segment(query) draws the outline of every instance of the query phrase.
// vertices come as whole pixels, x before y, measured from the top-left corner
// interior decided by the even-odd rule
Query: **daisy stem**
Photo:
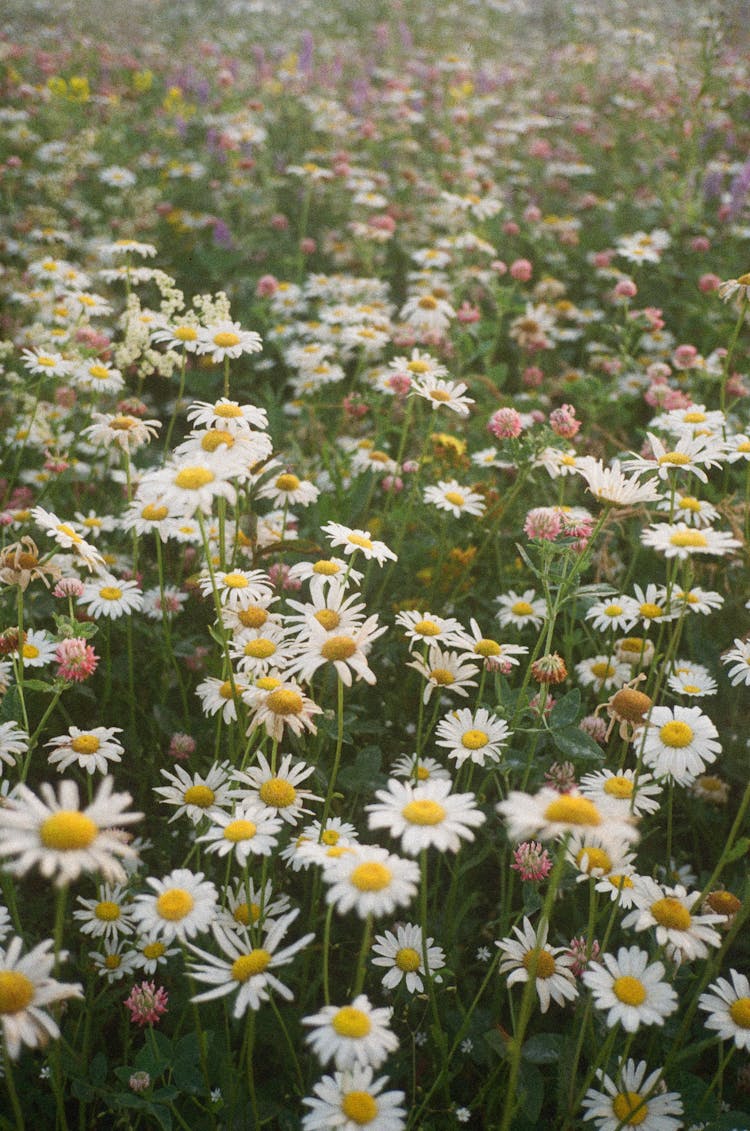
[[[271,1007],[281,1029],[290,1055],[297,1080],[300,1095],[304,1093],[305,1086],[303,1077],[296,1050],[277,1004],[273,995],[270,995],[270,1001]]]
[[[254,1056],[255,1034],[255,1012],[250,1009],[247,1027],[248,1038],[247,1043],[247,1077],[248,1087],[255,1126],[257,1128],[260,1126],[254,1076]]]
[[[229,398],[229,379],[230,365],[229,356],[224,356],[223,393],[225,398]]]
[[[166,607],[165,588],[165,577],[162,544],[159,534],[155,532],[155,540],[161,607],[161,614],[165,651],[174,669],[181,698],[186,732],[190,730],[190,713],[186,693],[178,660],[172,646],[170,614]]]
[[[200,510],[196,511],[209,576],[214,603],[217,629],[221,638],[224,657],[226,661],[228,670],[228,679],[231,688],[233,701],[239,714],[240,697],[237,689],[234,672],[231,662],[228,640],[225,625],[221,613],[221,603],[216,585],[215,575],[210,546],[203,516]]]
[[[325,829],[331,805],[342,752],[344,728],[344,684],[338,677],[337,686],[337,739],[333,765],[327,791],[321,823],[321,828]]]
[[[447,1101],[449,1102],[448,1084],[446,1076],[449,1060],[446,1048],[446,1037],[441,1022],[434,982],[428,959],[428,870],[427,849],[423,848],[420,853],[420,871],[421,875],[420,894],[420,922],[422,938],[422,961],[433,1020],[433,1037],[439,1046],[442,1062],[441,1066],[440,1077]]]
[[[329,904],[326,914],[324,927],[323,946],[323,963],[322,967],[324,1000],[326,1005],[330,1005],[329,963],[331,923],[333,914],[333,904]]]
[[[66,905],[68,888],[68,884],[64,884],[57,890],[54,932],[54,953],[55,957],[54,970],[56,976],[61,959],[61,949],[64,926]]]
[[[165,457],[170,448],[171,440],[177,416],[184,392],[186,372],[186,353],[183,351],[181,362],[179,388],[165,438],[164,451]]]
[[[666,851],[666,857],[667,867],[671,868],[672,854],[673,820],[674,779],[670,776],[668,789],[667,812]]]
[[[366,961],[367,955],[370,949],[372,936],[372,914],[368,914],[365,921],[362,940],[359,953],[353,991],[351,995],[352,999],[356,998],[360,994],[366,975]]]
[[[719,1042],[718,1048],[719,1056],[719,1062],[717,1070],[714,1076],[706,1089],[703,1098],[703,1103],[718,1083],[718,1089],[717,1098],[720,1104],[723,1088],[723,1079],[724,1073],[730,1061],[736,1050],[737,1046],[733,1043],[728,1052],[725,1052],[725,1047],[723,1042]]]
[[[620,1028],[618,1024],[611,1029],[600,1049],[594,1064],[590,1066],[583,1085],[569,1106],[569,1113],[560,1131],[566,1131],[573,1121],[583,1099],[595,1075],[597,1066],[606,1064],[608,1060],[617,1035]]]
[[[726,405],[726,389],[732,357],[744,322],[748,307],[748,299],[747,294],[745,291],[740,308],[738,318],[735,324],[734,330],[724,360],[721,378],[720,397],[720,410],[725,413]]]
[[[17,688],[21,707],[24,728],[28,735],[29,731],[28,715],[24,693],[24,658],[23,654],[24,638],[24,594],[22,589],[19,585],[17,600],[18,653],[18,664],[14,664]]]
[[[5,1069],[4,1077],[16,1125],[17,1131],[24,1131],[26,1125],[15,1086],[14,1078],[11,1059],[4,1044],[3,1048]]]

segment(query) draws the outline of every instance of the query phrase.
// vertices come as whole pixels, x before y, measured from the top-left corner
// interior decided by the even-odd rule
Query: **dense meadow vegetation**
[[[415,3],[11,3],[0,43],[0,333],[2,461],[0,488],[0,1128],[413,1131],[418,1129],[728,1131],[750,1128],[749,834],[750,78],[746,5],[535,2]]]

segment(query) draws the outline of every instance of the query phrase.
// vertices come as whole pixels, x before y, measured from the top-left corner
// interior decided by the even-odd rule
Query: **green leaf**
[[[505,1058],[507,1054],[507,1043],[498,1029],[493,1028],[488,1030],[483,1034],[483,1038],[486,1044],[496,1053],[502,1058]]]
[[[54,613],[53,615],[56,627],[55,635],[62,638],[79,638],[90,639],[99,631],[99,627],[95,622],[89,621],[81,621],[59,613]]]
[[[108,1064],[106,1056],[103,1052],[99,1052],[93,1058],[89,1067],[89,1079],[95,1086],[100,1087],[105,1084]]]
[[[581,693],[576,687],[563,697],[555,702],[549,717],[549,725],[551,730],[556,731],[575,724],[581,704]]]
[[[746,855],[750,852],[750,837],[741,837],[735,844],[729,852],[724,856],[724,863],[730,863],[735,861]]]
[[[380,775],[382,756],[379,750],[375,747],[369,746],[359,751],[353,765],[344,767],[339,774],[338,783],[343,787],[354,792],[366,792],[372,790]]]
[[[544,1079],[539,1069],[532,1064],[521,1060],[518,1084],[519,1105],[524,1116],[532,1123],[536,1123],[540,1116],[544,1100]]]
[[[23,683],[24,691],[39,691],[49,693],[53,693],[55,690],[55,685],[52,683],[47,681],[35,679],[24,679]]]
[[[564,1042],[563,1034],[553,1033],[541,1033],[530,1037],[523,1046],[521,1056],[529,1063],[538,1065],[555,1063],[559,1059]]]
[[[601,762],[604,755],[602,749],[588,734],[576,727],[570,726],[552,732],[552,739],[557,750],[566,757],[575,761],[592,761]]]
[[[0,722],[12,721],[21,722],[23,717],[22,713],[21,698],[17,687],[14,683],[7,690],[0,703]]]

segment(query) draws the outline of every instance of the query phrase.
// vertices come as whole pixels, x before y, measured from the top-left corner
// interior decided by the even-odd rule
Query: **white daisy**
[[[708,992],[701,994],[698,1002],[699,1008],[709,1014],[705,1022],[706,1028],[716,1031],[720,1040],[732,1039],[737,1048],[750,1050],[750,983],[747,976],[731,968],[730,973],[731,982],[721,977],[708,987]]]
[[[244,867],[251,856],[270,856],[278,841],[278,834],[282,828],[282,821],[273,810],[266,807],[246,803],[230,814],[217,810],[212,815],[213,825],[208,831],[198,838],[198,842],[207,844],[206,851],[223,857],[232,853],[240,865]]]
[[[399,1045],[398,1038],[389,1028],[392,1011],[388,1008],[374,1008],[365,995],[359,995],[351,1004],[341,1007],[333,1005],[323,1007],[318,1013],[302,1019],[302,1024],[312,1028],[306,1039],[322,1066],[332,1060],[338,1069],[347,1069],[356,1065],[377,1068]]]
[[[153,891],[135,895],[132,907],[132,916],[139,933],[154,939],[162,939],[166,944],[176,940],[184,941],[207,929],[215,919],[217,904],[217,893],[213,882],[205,880],[203,872],[195,873],[183,868],[174,870],[162,879],[150,877],[145,881]]]
[[[28,750],[29,739],[27,734],[13,721],[0,723],[0,772],[2,768],[2,762],[12,767],[16,764],[20,756]]]
[[[56,1039],[61,1035],[57,1024],[44,1007],[71,998],[83,998],[82,985],[61,983],[50,977],[56,960],[51,939],[44,940],[22,957],[23,940],[13,936],[7,947],[0,951],[0,1019],[5,1049],[12,1061],[19,1057],[23,1045],[31,1048],[44,1047],[50,1038]]]
[[[641,1025],[663,1025],[665,1019],[679,1007],[676,991],[664,980],[665,966],[659,961],[649,964],[649,955],[635,946],[619,948],[617,956],[607,953],[602,955],[601,961],[591,961],[582,975],[583,981],[593,994],[595,1008],[607,1011],[606,1025],[611,1029],[619,1022],[627,1033],[635,1033]]]
[[[448,749],[450,758],[455,759],[458,769],[467,759],[478,765],[499,761],[502,756],[501,752],[509,737],[509,732],[507,723],[483,707],[473,712],[468,708],[461,708],[445,716],[436,727],[435,738],[436,745]]]
[[[596,1075],[603,1092],[590,1087],[582,1101],[585,1111],[584,1120],[596,1120],[597,1131],[619,1131],[623,1128],[637,1126],[643,1131],[680,1131],[685,1125],[681,1117],[683,1110],[681,1099],[677,1093],[662,1090],[661,1070],[657,1069],[646,1077],[647,1067],[645,1060],[637,1063],[631,1059],[620,1063],[616,1076],[616,1082],[601,1069],[596,1069]]]
[[[461,485],[455,480],[439,481],[437,485],[429,485],[424,489],[423,498],[425,503],[432,504],[438,509],[447,511],[457,518],[465,514],[477,517],[481,517],[486,508],[483,497],[469,488]]]
[[[385,1091],[388,1081],[387,1077],[374,1078],[373,1067],[354,1063],[346,1071],[323,1077],[314,1087],[313,1097],[305,1097],[302,1102],[312,1110],[303,1116],[302,1131],[330,1131],[333,1127],[340,1131],[359,1131],[365,1125],[372,1131],[402,1131],[406,1126],[406,1110],[402,1105],[405,1098],[403,1091]]]
[[[722,654],[721,661],[729,669],[727,675],[732,685],[736,686],[740,684],[750,685],[750,639],[734,638],[733,647]]]
[[[85,583],[83,592],[76,602],[85,609],[90,616],[97,618],[118,619],[140,610],[142,606],[142,593],[136,581],[119,579],[109,574],[103,574],[95,581]]]
[[[406,665],[417,670],[426,680],[423,695],[424,704],[428,702],[434,690],[454,692],[464,698],[468,695],[467,687],[475,687],[477,670],[473,663],[468,662],[465,654],[442,649],[437,643],[431,643],[426,657],[418,656]]]
[[[474,841],[473,829],[484,823],[485,815],[475,805],[476,799],[473,793],[451,794],[452,782],[436,779],[414,785],[391,778],[388,783],[388,789],[376,791],[377,802],[367,805],[369,829],[387,828],[392,837],[400,837],[403,850],[410,855],[415,856],[432,845],[440,851],[458,852],[462,840]]]
[[[314,773],[314,767],[300,761],[293,762],[291,753],[284,756],[277,770],[273,771],[264,754],[260,750],[257,754],[257,765],[234,774],[233,796],[245,804],[252,802],[268,808],[289,824],[295,825],[303,814],[311,814],[311,810],[304,807],[307,801],[322,801],[321,797],[306,788],[300,788],[301,784]]]
[[[366,560],[375,560],[382,566],[386,560],[397,560],[395,553],[388,548],[385,543],[372,539],[369,531],[350,528],[332,521],[322,527],[323,532],[328,535],[332,547],[342,546],[346,556],[359,552],[363,554]]]
[[[536,931],[528,918],[524,917],[522,928],[518,926],[513,928],[516,938],[508,937],[494,943],[503,954],[498,970],[502,974],[510,972],[507,982],[508,987],[533,979],[540,1004],[541,1013],[546,1013],[552,1001],[562,1005],[578,996],[575,977],[570,968],[575,959],[562,947],[553,948],[547,944],[548,923],[543,920]]]
[[[680,785],[688,785],[712,763],[721,752],[717,729],[711,720],[697,707],[653,707],[648,717],[645,733],[642,739],[641,754],[644,764],[653,770],[656,778],[669,778]]]
[[[73,911],[73,917],[80,925],[81,933],[95,937],[102,937],[113,943],[119,935],[132,935],[133,929],[127,901],[123,900],[125,890],[122,885],[103,884],[96,899],[84,899],[78,895],[76,902],[84,909]]]
[[[393,931],[386,931],[384,935],[376,936],[372,949],[375,956],[371,960],[373,965],[388,968],[381,983],[388,990],[394,989],[403,982],[408,993],[422,993],[424,989],[423,977],[425,973],[422,929],[418,926],[408,923],[397,925]],[[437,972],[445,966],[445,955],[441,948],[433,945],[434,939],[427,938],[427,966],[432,981],[438,983],[442,981],[441,975]]]
[[[497,597],[496,601],[500,606],[497,617],[502,627],[512,625],[521,628],[531,625],[536,628],[540,628],[546,616],[546,605],[543,599],[537,598],[534,590],[530,589],[519,595],[511,590],[507,594]]]
[[[721,937],[713,925],[724,921],[724,916],[713,914],[696,915],[693,910],[700,899],[700,893],[687,891],[682,885],[671,887],[662,887],[649,877],[634,878],[634,897],[635,907],[623,918],[622,925],[624,929],[632,928],[637,931],[654,928],[657,942],[675,962],[688,962],[709,956],[709,947],[721,946]]]
[[[177,807],[170,819],[170,823],[185,815],[197,826],[205,817],[212,817],[216,810],[227,810],[231,807],[232,797],[228,765],[214,763],[205,775],[194,771],[192,775],[179,765],[172,770],[162,769],[161,774],[170,785],[154,787],[153,792],[160,796],[162,802]]]
[[[333,906],[340,915],[354,909],[360,917],[391,915],[399,907],[408,906],[417,894],[419,879],[419,868],[415,861],[403,859],[376,845],[358,845],[336,858],[326,857],[323,867],[323,879],[328,885],[325,901]]]

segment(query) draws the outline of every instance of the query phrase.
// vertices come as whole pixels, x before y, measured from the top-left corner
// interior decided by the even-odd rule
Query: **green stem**
[[[333,765],[327,791],[321,823],[321,829],[325,830],[333,796],[342,753],[344,726],[344,685],[339,677],[337,683],[337,739]]]
[[[26,1125],[15,1086],[12,1063],[6,1047],[3,1043],[3,1049],[5,1069],[5,1082],[14,1116],[17,1131],[24,1131]]]
[[[367,965],[367,957],[370,949],[372,936],[372,914],[368,914],[366,918],[358,959],[352,995],[351,995],[354,1000],[361,992],[365,980]]]

